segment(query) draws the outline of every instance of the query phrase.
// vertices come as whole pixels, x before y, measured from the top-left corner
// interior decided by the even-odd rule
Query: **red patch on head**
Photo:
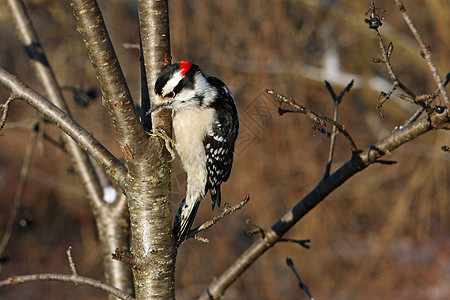
[[[190,69],[192,65],[192,63],[190,62],[185,61],[181,61],[178,63],[181,70],[181,75],[184,76]]]

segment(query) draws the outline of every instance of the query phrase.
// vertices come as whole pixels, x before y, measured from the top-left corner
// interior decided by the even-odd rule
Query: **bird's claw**
[[[176,156],[175,151],[174,153],[173,149],[175,146],[175,144],[172,138],[170,138],[164,130],[160,128],[154,128],[156,129],[152,129],[152,131],[151,135],[153,136],[157,136],[164,140],[166,149],[170,153],[171,157],[171,160],[168,162],[173,162]]]

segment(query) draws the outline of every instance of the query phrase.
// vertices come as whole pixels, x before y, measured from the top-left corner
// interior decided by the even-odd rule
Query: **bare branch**
[[[113,123],[121,150],[126,149],[130,151],[131,156],[124,154],[124,157],[129,160],[135,157],[142,156],[144,152],[149,150],[144,146],[148,141],[147,136],[139,121],[133,101],[111,41],[99,7],[97,1],[79,0],[71,0],[71,6],[77,22],[77,27],[83,39],[101,87],[104,105],[108,110],[111,115]]]
[[[136,259],[132,254],[131,252],[126,250],[122,250],[118,248],[116,248],[115,252],[111,254],[112,259],[117,260],[121,262],[125,263],[131,267],[135,268],[139,268],[140,267],[138,263],[139,263]]]
[[[337,96],[334,91],[331,85],[328,81],[325,80],[325,83],[326,87],[330,94],[333,100],[333,102],[336,102],[337,100]]]
[[[77,144],[92,156],[121,187],[127,171],[120,160],[115,157],[106,149],[91,135],[68,115],[49,101],[26,85],[18,78],[0,67],[0,83],[7,88],[11,92],[13,97],[23,100],[33,107],[49,120],[54,123],[73,139],[77,142]]]
[[[354,154],[358,153],[358,149],[356,145],[350,135],[344,127],[340,124],[336,122],[332,119],[324,115],[310,110],[303,106],[296,103],[293,99],[289,98],[277,93],[271,89],[265,89],[266,93],[274,96],[279,99],[280,105],[284,104],[288,104],[293,110],[287,110],[279,109],[279,113],[282,114],[288,112],[292,112],[303,113],[316,122],[318,120],[322,120],[330,123],[336,127],[346,138],[351,146],[351,150]]]
[[[378,39],[381,52],[383,57],[382,62],[384,62],[391,80],[393,83],[391,90],[387,93],[382,92],[381,96],[383,97],[377,104],[377,109],[379,109],[381,118],[384,118],[384,114],[382,108],[384,102],[388,100],[397,87],[401,88],[404,91],[408,94],[411,99],[415,99],[416,95],[405,85],[400,81],[392,66],[390,62],[390,57],[392,53],[393,49],[393,45],[394,44],[390,43],[387,50],[385,45],[380,33],[379,33],[378,29],[374,29],[375,32]]]
[[[420,107],[418,110],[413,113],[410,117],[401,127],[404,127],[418,119],[425,110],[425,108],[424,107]],[[443,83],[444,87],[447,85],[450,80],[450,71],[446,76]],[[439,87],[437,90],[435,90],[433,94],[427,96],[433,97],[433,99],[438,96],[439,91]]]
[[[169,20],[168,7],[168,0],[139,0],[139,16],[140,32],[142,53],[144,60],[145,71],[148,89],[149,91],[153,91],[153,86],[163,69],[169,64],[171,59]],[[166,132],[168,136],[172,136],[172,125],[171,118],[172,112],[167,109],[162,109],[151,114],[152,124],[153,128],[161,128]],[[149,94],[150,102],[154,103],[157,101],[157,95],[153,92]],[[150,108],[150,103],[144,106]],[[143,113],[149,109],[145,110],[143,105]]]
[[[398,163],[396,161],[388,160],[377,159],[373,162],[376,163],[378,163],[382,165],[393,165]]]
[[[311,240],[309,239],[303,240],[299,240],[286,238],[282,238],[277,242],[289,242],[298,244],[304,248],[306,249],[310,249],[310,246],[307,244],[311,242]]]
[[[325,81],[326,87],[330,93],[334,103],[334,106],[333,121],[337,122],[338,114],[338,107],[341,102],[343,97],[345,93],[350,91],[351,87],[353,86],[354,80],[352,80],[341,92],[337,97],[331,85],[328,81]],[[333,125],[333,128],[331,136],[330,145],[329,155],[327,164],[325,170],[324,177],[328,177],[330,173],[332,161],[333,159],[334,149],[336,140],[337,130],[336,126]]]
[[[393,93],[397,88],[399,83],[399,81],[395,81],[392,86],[390,90],[386,93],[382,91],[380,94],[379,100],[376,107],[380,114],[380,118],[382,119],[386,116],[385,115],[383,108],[382,108],[385,102],[390,98]]]
[[[87,154],[78,146],[77,141],[63,134],[65,148],[69,154],[86,193],[96,221],[103,252],[103,261],[105,277],[108,282],[127,291],[132,291],[132,285],[131,272],[129,268],[110,259],[108,253],[117,246],[129,248],[128,222],[123,222],[122,218],[127,218],[127,208],[124,201],[106,205],[102,198],[104,194],[99,179]],[[70,115],[68,107],[54,73],[50,66],[27,12],[23,1],[8,0],[21,41],[27,51],[30,63],[51,101],[64,110]],[[122,163],[103,148],[96,140],[86,145],[89,151],[94,151],[101,154],[103,161],[99,161],[99,155],[91,155],[119,184],[123,188],[122,182],[125,176],[126,170]],[[75,98],[80,97],[80,92],[72,90]],[[68,252],[69,260],[72,258]],[[79,130],[77,136],[81,135]],[[73,264],[73,273],[75,269]]]
[[[336,140],[337,130],[336,126],[333,125],[333,128],[330,141],[329,155],[325,170],[324,177],[328,177],[330,174],[333,157],[334,153],[334,149]],[[333,119],[336,123],[337,122],[338,112],[338,103],[335,99],[334,104],[334,112]]]
[[[78,272],[71,253],[72,251],[72,246],[69,246],[66,252],[68,257],[69,265],[72,272],[72,275],[78,276]]]
[[[70,282],[74,283],[78,285],[86,285],[101,289],[121,299],[126,300],[132,300],[136,299],[119,289],[104,282],[94,279],[87,277],[76,275],[56,274],[48,273],[46,274],[37,274],[17,276],[11,276],[7,279],[0,281],[0,287],[2,287],[19,284],[31,282],[42,281],[57,281]]]
[[[339,105],[345,93],[349,92],[353,86],[354,82],[354,80],[351,80],[347,85],[340,93],[338,96],[335,93],[331,85],[328,81],[325,80],[326,87],[330,93],[331,96],[334,102],[337,102]]]
[[[15,100],[14,98],[10,96],[4,104],[0,104],[1,117],[0,118],[0,134],[5,125],[8,113],[10,103],[14,100]]]
[[[211,227],[226,216],[231,214],[237,210],[241,209],[250,199],[250,195],[248,195],[244,197],[244,198],[241,202],[233,206],[231,206],[227,203],[225,203],[224,208],[222,213],[212,219],[208,221],[203,223],[203,224],[196,228],[191,230],[188,234],[186,239],[191,238],[196,238],[197,234]]]
[[[444,99],[445,104],[450,107],[450,101],[445,89],[444,84],[440,76],[438,71],[431,58],[431,53],[430,46],[426,45],[423,40],[410,16],[401,0],[393,0],[397,6],[414,37],[419,45],[421,49],[421,55],[426,61],[429,67],[441,93]]]
[[[157,298],[175,298],[175,269],[176,245],[172,232],[172,218],[170,197],[171,177],[171,168],[169,154],[166,149],[164,141],[157,137],[147,134],[135,116],[127,115],[134,120],[132,127],[140,130],[137,135],[131,130],[127,129],[124,133],[133,140],[130,145],[118,135],[124,154],[130,154],[128,163],[130,174],[128,181],[127,193],[129,210],[131,246],[130,251],[140,268],[133,268],[136,297],[144,299]],[[147,89],[150,99],[157,96],[153,92],[155,80],[166,66],[164,57],[170,54],[169,26],[168,19],[168,0],[139,0],[139,26],[147,87],[143,86],[144,94]],[[171,137],[171,110],[161,114],[152,114],[152,129],[160,128],[166,132],[167,136]],[[82,3],[81,7],[77,4],[77,8],[91,7],[85,4],[85,0],[73,0],[72,2]],[[83,31],[86,31],[85,35],[89,35],[92,30],[89,26],[83,26]],[[85,15],[84,11],[80,10],[78,15]],[[91,24],[95,19],[82,23]],[[140,82],[145,85],[144,78]],[[146,128],[150,127],[149,123]]]
[[[307,286],[304,284],[295,268],[292,259],[288,258],[286,260],[286,264],[290,267],[297,279],[299,283],[300,288],[305,291],[309,299],[314,300]]]
[[[111,260],[108,254],[116,246],[128,247],[128,222],[119,222],[127,212],[125,204],[117,202],[111,205],[105,205],[103,198],[103,191],[98,177],[88,155],[78,145],[79,140],[73,139],[66,134],[62,134],[65,149],[70,156],[87,196],[96,221],[103,252],[103,261],[105,277],[108,282],[125,290],[132,291],[131,272],[129,268]],[[70,120],[70,112],[54,73],[48,61],[45,53],[26,10],[24,3],[20,0],[7,0],[21,41],[26,50],[30,63],[46,92],[50,100],[67,113],[66,119]],[[113,156],[96,141],[88,143],[84,149],[89,149],[93,158],[96,158],[100,165],[123,187],[122,183],[126,170],[121,162]],[[87,132],[74,130],[77,137]],[[79,96],[80,92],[72,90],[75,97]],[[73,272],[76,272],[75,267],[73,263]],[[70,252],[68,252],[69,260],[71,259]],[[98,155],[92,155],[93,150]]]
[[[246,224],[250,225],[256,228],[251,229],[246,232],[248,236],[251,236],[260,233],[263,239],[265,235],[265,229],[260,226],[256,224],[252,224],[252,223],[248,218],[246,221]]]
[[[253,262],[281,239],[284,234],[328,195],[355,174],[363,170],[383,156],[393,151],[400,146],[433,129],[450,127],[450,118],[445,114],[438,114],[434,113],[428,116],[419,119],[403,128],[395,130],[389,135],[372,146],[366,149],[358,155],[353,157],[327,178],[323,178],[315,188],[299,202],[269,229],[264,231],[264,237],[257,240],[221,275],[213,282],[209,286],[205,292],[198,298],[202,300],[218,299],[223,293]]]

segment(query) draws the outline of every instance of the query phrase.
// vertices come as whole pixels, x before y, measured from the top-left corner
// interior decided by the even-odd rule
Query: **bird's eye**
[[[173,98],[175,95],[176,94],[172,91],[168,93],[168,95],[167,93],[165,97],[168,98]]]

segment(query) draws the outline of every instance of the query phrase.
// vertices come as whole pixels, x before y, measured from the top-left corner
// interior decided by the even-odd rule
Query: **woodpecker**
[[[161,97],[159,102],[152,106],[151,111],[161,107],[165,107],[171,109],[173,113],[173,129],[175,137],[175,147],[181,159],[183,167],[187,174],[187,188],[186,195],[182,201],[174,221],[173,232],[178,245],[185,240],[190,230],[200,203],[208,191],[210,192],[213,210],[216,203],[219,208],[222,201],[220,187],[222,183],[227,181],[230,175],[233,161],[235,143],[239,132],[239,125],[238,114],[235,101],[227,86],[218,78],[205,75],[197,65],[186,61],[181,61],[167,67],[160,75],[155,84],[155,93]]]

